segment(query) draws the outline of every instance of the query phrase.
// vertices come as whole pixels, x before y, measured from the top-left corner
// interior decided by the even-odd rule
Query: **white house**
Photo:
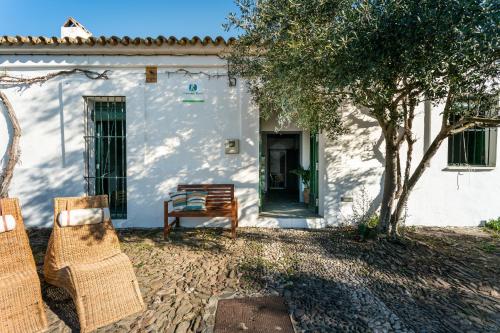
[[[112,203],[115,224],[120,227],[159,227],[163,225],[163,201],[178,183],[234,183],[239,201],[240,226],[316,228],[343,223],[358,209],[380,200],[383,171],[383,139],[375,120],[356,108],[345,108],[345,120],[351,132],[335,140],[330,140],[323,134],[313,136],[291,124],[280,129],[275,120],[262,121],[242,79],[228,76],[227,62],[221,57],[233,41],[220,38],[163,38],[95,37],[75,20],[69,19],[61,29],[61,38],[0,36],[0,75],[28,78],[77,68],[107,74],[108,80],[93,80],[80,73],[53,78],[42,84],[22,85],[0,85],[18,116],[21,128],[21,163],[16,167],[9,195],[20,198],[26,223],[31,226],[50,226],[52,222],[52,197],[108,193]],[[444,144],[432,161],[411,197],[408,207],[407,225],[476,226],[483,220],[500,216],[500,170],[496,166],[496,129],[471,131]],[[439,128],[439,111],[425,104],[419,106],[415,125],[418,138],[415,150],[419,158]],[[0,105],[0,147],[1,167],[7,163],[6,151],[12,139],[12,128],[3,105]],[[303,204],[302,187],[297,176],[289,172],[300,166],[312,169],[313,181],[309,205]],[[225,219],[183,221],[184,225],[230,225]]]

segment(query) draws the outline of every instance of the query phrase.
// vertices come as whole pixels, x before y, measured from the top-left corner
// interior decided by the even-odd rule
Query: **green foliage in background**
[[[484,116],[484,102],[497,94],[500,71],[500,1],[493,0],[236,0],[241,12],[229,15],[227,27],[238,29],[241,33],[228,58],[231,72],[247,79],[250,91],[264,119],[277,115],[280,127],[292,123],[312,132],[323,131],[334,137],[349,130],[343,121],[350,109],[345,106],[353,105],[377,120],[384,138],[385,168],[382,202],[380,206],[380,231],[397,237],[397,225],[403,218],[402,213],[412,190],[443,141],[452,135],[477,125],[488,126],[498,124],[498,119],[488,122],[475,119],[478,115]],[[441,129],[416,167],[399,165],[401,160],[412,161],[411,156],[400,157],[402,144],[411,145],[418,139],[412,130],[415,107],[425,100],[444,107],[434,108],[442,117]],[[466,99],[476,101],[466,108],[453,106]]]
[[[500,232],[500,216],[499,218],[490,220],[485,223],[485,227],[494,231],[499,232]]]

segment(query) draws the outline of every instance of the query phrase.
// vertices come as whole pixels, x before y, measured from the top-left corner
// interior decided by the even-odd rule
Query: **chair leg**
[[[171,225],[167,225],[164,229],[164,240],[166,240],[169,236],[172,229],[172,226]]]
[[[176,228],[179,228],[180,226],[180,219],[181,218],[177,217],[175,219],[175,224]]]
[[[238,226],[238,209],[236,204],[233,208],[231,223],[232,231],[232,238],[235,239],[236,237],[236,229]]]
[[[237,222],[236,219],[233,218],[231,222],[231,229],[232,239],[236,239],[236,226]]]
[[[239,224],[238,209],[238,201],[235,201],[235,213],[234,211],[236,222],[236,226],[237,228]]]
[[[167,239],[168,236],[170,232],[171,227],[170,226],[168,222],[168,202],[164,202],[164,240]]]

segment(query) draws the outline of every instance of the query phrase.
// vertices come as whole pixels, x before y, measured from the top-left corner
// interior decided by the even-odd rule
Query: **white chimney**
[[[85,28],[84,26],[74,19],[75,18],[70,17],[66,21],[61,28],[61,38],[68,37],[74,38],[77,37],[88,38],[92,36],[92,33]]]

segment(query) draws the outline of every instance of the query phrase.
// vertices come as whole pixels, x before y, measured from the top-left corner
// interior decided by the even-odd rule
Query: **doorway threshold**
[[[325,228],[327,225],[325,220],[323,217],[316,215],[309,217],[303,217],[281,216],[283,217],[265,215],[266,213],[260,213],[254,227],[273,228],[282,228],[305,229],[316,229]]]
[[[317,214],[312,211],[310,211],[303,209],[305,210],[301,210],[277,211],[263,211],[259,213],[259,217],[285,218],[321,218],[323,217]]]

